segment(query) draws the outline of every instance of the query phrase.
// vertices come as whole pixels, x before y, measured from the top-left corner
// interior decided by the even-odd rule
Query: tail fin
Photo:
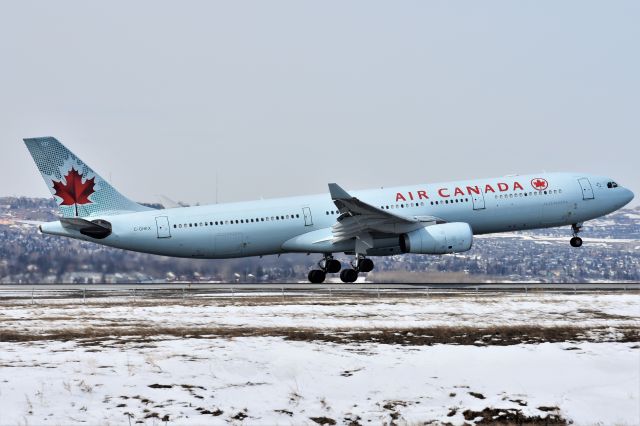
[[[151,209],[130,200],[121,194],[56,139],[52,137],[23,139],[26,145],[53,196],[58,203],[60,211],[63,217],[84,217],[111,214],[118,214],[149,210]]]

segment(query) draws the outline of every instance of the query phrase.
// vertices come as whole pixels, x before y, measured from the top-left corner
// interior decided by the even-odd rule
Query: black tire
[[[340,273],[340,277],[343,282],[348,283],[352,283],[356,281],[358,277],[358,273],[356,270],[352,269],[345,269]]]
[[[327,262],[326,267],[326,272],[329,273],[336,273],[340,271],[341,269],[341,263],[337,260],[335,259],[331,259]]]
[[[363,259],[360,259],[358,263],[358,270],[361,272],[366,273],[372,271],[374,268],[374,264],[372,260],[367,258]]]
[[[582,239],[579,237],[572,237],[570,241],[570,245],[573,247],[581,247],[583,243]]]
[[[308,279],[311,283],[318,284],[319,284],[325,281],[326,276],[325,272],[321,270],[311,270],[308,275]]]

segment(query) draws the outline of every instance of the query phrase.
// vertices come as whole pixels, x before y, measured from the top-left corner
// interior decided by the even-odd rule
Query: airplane
[[[328,183],[328,193],[313,195],[211,205],[155,209],[139,204],[125,197],[56,139],[52,137],[24,138],[25,143],[59,208],[61,220],[39,224],[40,233],[73,238],[127,250],[175,257],[216,259],[296,253],[319,254],[318,268],[308,273],[310,283],[322,283],[327,275],[340,272],[340,279],[347,283],[355,282],[360,274],[374,270],[373,256],[386,256],[406,253],[436,255],[464,252],[471,249],[474,235],[570,225],[572,233],[571,246],[580,247],[583,241],[578,235],[586,221],[606,215],[628,204],[635,195],[609,177],[578,173],[542,173],[354,191],[347,191],[335,183]],[[346,268],[333,256],[338,252],[353,256]]]

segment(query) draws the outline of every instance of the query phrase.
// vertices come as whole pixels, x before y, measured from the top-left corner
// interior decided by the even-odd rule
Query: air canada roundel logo
[[[544,190],[548,188],[548,183],[546,179],[540,178],[535,178],[531,180],[531,184],[534,189],[540,191]]]

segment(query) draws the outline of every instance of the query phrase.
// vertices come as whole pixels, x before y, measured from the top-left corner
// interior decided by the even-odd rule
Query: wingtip
[[[329,191],[331,195],[332,199],[348,199],[352,198],[345,190],[336,183],[330,183],[328,184],[329,188]]]

